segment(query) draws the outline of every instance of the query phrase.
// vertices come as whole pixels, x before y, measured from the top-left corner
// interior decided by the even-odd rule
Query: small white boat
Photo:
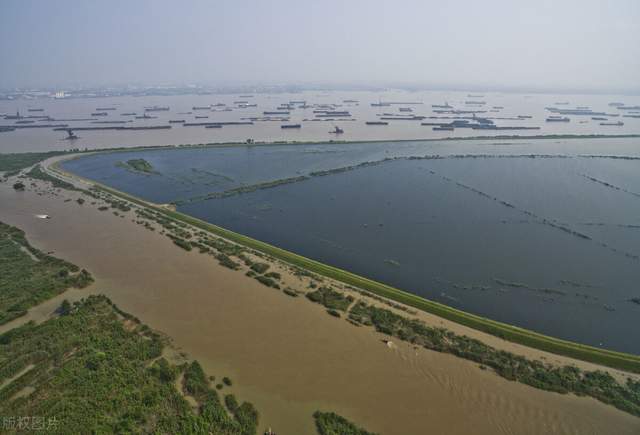
[[[36,214],[35,217],[39,219],[51,219],[51,216],[46,214]]]

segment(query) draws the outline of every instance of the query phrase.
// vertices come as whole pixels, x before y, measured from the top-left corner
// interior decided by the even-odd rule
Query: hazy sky
[[[612,90],[640,90],[640,0],[528,0],[429,1],[375,0],[233,0],[185,1],[0,0],[0,87],[27,86],[55,86],[139,83],[198,83],[219,84],[245,82],[394,83],[457,86],[472,86]]]

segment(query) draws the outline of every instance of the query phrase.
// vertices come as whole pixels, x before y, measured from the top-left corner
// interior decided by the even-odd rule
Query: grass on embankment
[[[33,166],[26,175],[31,178],[51,183],[51,185],[55,188],[70,190],[79,190],[72,184],[59,179],[50,175],[42,169],[42,165],[38,164]]]

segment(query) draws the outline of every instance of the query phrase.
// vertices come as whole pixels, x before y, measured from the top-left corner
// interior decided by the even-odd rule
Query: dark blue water
[[[253,183],[305,174],[315,170],[340,167],[392,156],[436,154],[558,154],[567,158],[452,158],[436,160],[399,160],[235,196],[191,203],[180,207],[180,211],[275,245],[464,310],[562,338],[628,352],[640,353],[640,306],[629,301],[640,293],[640,160],[601,159],[583,158],[581,154],[592,154],[598,142],[540,143],[511,147],[481,143],[405,143],[280,147],[231,148],[123,153],[92,156],[66,163],[64,168],[150,200],[164,202]],[[116,167],[116,161],[145,157],[160,174],[144,176]],[[628,155],[634,144],[624,143],[619,147],[608,146],[603,155]]]

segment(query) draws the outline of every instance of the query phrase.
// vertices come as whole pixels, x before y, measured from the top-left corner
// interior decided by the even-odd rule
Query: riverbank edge
[[[162,214],[170,219],[181,222],[211,233],[241,245],[264,253],[286,263],[370,292],[374,294],[460,324],[524,346],[633,373],[640,373],[640,356],[590,346],[556,338],[466,312],[407,292],[336,267],[330,266],[272,245],[215,225],[155,203],[150,202],[64,170],[59,166],[63,161],[79,157],[84,154],[58,156],[48,163],[42,165],[51,175],[63,180],[81,182],[86,185],[93,186],[115,196]]]
[[[411,142],[433,142],[468,141],[477,140],[481,141],[492,140],[540,140],[605,139],[629,139],[640,138],[640,133],[631,133],[629,134],[554,134],[520,135],[475,136],[463,137],[457,136],[451,137],[414,139],[378,139],[358,140],[282,141],[236,142],[213,142],[194,144],[150,145],[144,145],[129,147],[121,147],[90,149],[77,152],[84,154],[138,151],[166,150],[190,148],[194,149],[207,148],[219,148],[243,146],[257,147],[281,145],[348,145],[366,143],[396,142],[400,143]]]

